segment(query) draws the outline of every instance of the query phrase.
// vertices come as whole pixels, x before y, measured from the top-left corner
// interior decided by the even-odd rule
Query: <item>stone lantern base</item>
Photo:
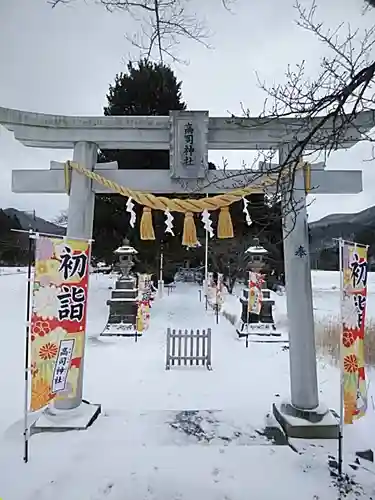
[[[270,292],[267,288],[262,290],[263,297],[261,310],[259,315],[252,313],[248,314],[248,303],[249,289],[245,288],[243,291],[243,295],[240,299],[242,307],[242,311],[240,323],[238,326],[237,333],[240,338],[249,335],[271,336],[280,337],[281,333],[277,332],[273,316],[273,308],[275,301],[270,296]]]
[[[137,282],[134,277],[128,276],[130,277],[122,277],[116,281],[114,290],[112,290],[111,297],[107,302],[109,309],[109,318],[105,329],[101,335],[104,336],[141,336],[143,332],[137,332],[136,325],[137,311],[138,307],[137,302],[138,293]]]

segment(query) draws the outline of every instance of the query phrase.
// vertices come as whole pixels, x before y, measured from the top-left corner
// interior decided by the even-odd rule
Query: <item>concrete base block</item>
[[[337,419],[328,408],[322,405],[315,409],[310,411],[304,411],[296,408],[288,402],[273,403],[273,413],[276,419],[279,423],[288,437],[292,438],[315,439],[338,439],[339,424]]]
[[[134,337],[141,337],[143,332],[137,332],[135,324],[131,323],[107,323],[105,329],[101,332],[100,336],[111,336]]]
[[[80,406],[71,410],[58,410],[54,408],[47,408],[31,426],[30,433],[33,434],[44,432],[64,432],[74,430],[85,430],[91,426],[101,413],[101,405],[82,402]]]

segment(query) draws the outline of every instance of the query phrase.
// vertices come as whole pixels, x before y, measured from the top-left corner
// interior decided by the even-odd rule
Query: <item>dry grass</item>
[[[331,318],[323,318],[323,319],[315,323],[315,334],[317,350],[321,355],[330,357],[334,364],[337,364],[339,359],[339,343],[341,331],[341,327],[339,319]],[[367,366],[375,367],[375,322],[371,320],[366,323],[365,342],[365,362]],[[238,319],[236,315],[223,310],[221,312],[222,316],[228,320],[233,325],[235,325]]]
[[[315,324],[315,333],[317,349],[321,354],[330,356],[335,363],[337,363],[339,358],[339,343],[341,331],[341,327],[339,319],[329,319],[325,320],[321,320]],[[375,323],[371,320],[366,324],[365,341],[365,362],[367,366],[375,367]]]

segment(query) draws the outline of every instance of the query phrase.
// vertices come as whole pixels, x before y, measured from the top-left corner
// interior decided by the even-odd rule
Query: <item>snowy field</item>
[[[312,280],[314,303],[314,314],[316,322],[333,321],[339,321],[340,301],[340,280],[339,273],[334,271],[314,271],[312,273]],[[273,293],[277,305],[274,316],[279,330],[283,330],[287,331],[288,327],[286,299],[286,295],[279,296]],[[242,294],[242,286],[236,285],[234,292],[234,296],[228,296],[224,306],[224,310],[233,315],[238,319],[241,314],[241,306],[238,299]],[[375,320],[375,273],[369,273],[367,310],[366,315],[369,320]]]
[[[247,350],[243,341],[238,341],[233,327],[223,316],[217,326],[212,311],[206,312],[199,301],[198,286],[191,284],[179,284],[174,292],[155,302],[151,311],[151,327],[137,343],[130,339],[103,339],[99,337],[106,323],[108,298],[113,277],[95,275],[91,277],[89,301],[88,340],[85,358],[85,399],[102,405],[102,415],[88,431],[32,435],[30,463],[22,462],[24,351],[26,275],[2,269],[0,275],[0,332],[3,348],[0,378],[0,499],[5,500],[183,500],[192,499],[219,500],[291,500],[336,500],[339,495],[328,468],[329,455],[336,455],[336,442],[291,440],[298,453],[286,445],[278,445],[262,435],[272,403],[289,395],[288,351],[283,344],[252,343]],[[374,389],[370,383],[370,408],[366,417],[345,429],[345,469],[356,481],[346,498],[375,498],[375,466],[363,460],[355,472],[350,466],[355,461],[355,451],[375,446]],[[175,328],[212,328],[212,372],[201,368],[165,369],[165,333],[168,326]],[[315,314],[318,318],[337,317],[339,308],[339,273],[313,272]],[[322,358],[318,363],[321,401],[338,411],[339,379],[337,370]],[[274,295],[276,302],[276,319],[278,328],[287,329],[285,296]],[[368,315],[375,315],[375,276],[370,275]],[[231,296],[226,307],[232,311],[239,307]]]

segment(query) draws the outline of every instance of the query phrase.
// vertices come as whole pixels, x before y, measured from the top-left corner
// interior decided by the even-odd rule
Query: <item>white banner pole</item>
[[[25,372],[24,374],[25,380],[24,405],[24,454],[23,459],[26,464],[29,458],[29,427],[28,423],[29,401],[29,378],[30,368],[29,364],[30,360],[30,332],[31,312],[32,278],[31,274],[32,262],[32,243],[35,234],[33,230],[29,230],[28,257],[27,289],[26,310],[25,348],[25,364],[24,368]]]
[[[343,258],[343,249],[344,243],[342,239],[339,239],[339,260],[340,282],[340,333],[338,350],[339,354],[340,378],[340,407],[339,411],[340,415],[339,427],[338,444],[338,471],[339,477],[342,477],[343,453],[343,441],[344,419],[344,381],[343,362],[342,349],[343,327],[343,311],[344,289],[344,281]]]

